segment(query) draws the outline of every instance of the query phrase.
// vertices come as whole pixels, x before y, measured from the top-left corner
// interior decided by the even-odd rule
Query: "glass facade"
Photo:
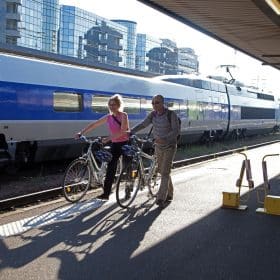
[[[1,43],[5,43],[6,41],[6,35],[5,20],[5,16],[7,12],[6,9],[6,3],[4,1],[0,1],[0,41]]]
[[[20,36],[20,34],[18,30],[18,23],[20,20],[20,15],[18,11],[18,7],[20,6],[21,2],[18,0],[0,0],[0,42],[15,45],[17,44],[17,41]]]
[[[199,63],[198,62],[198,58],[193,49],[189,48],[179,48],[178,51],[178,72],[181,74],[187,73],[185,74],[191,73],[198,72],[198,67]]]
[[[122,49],[121,40],[122,42],[122,34],[114,29],[110,27],[103,21],[101,26],[92,27],[85,35],[86,42],[85,49],[87,53],[85,58],[89,61],[109,64],[115,66],[119,66],[119,64],[122,60],[122,57],[120,56],[120,52]]]
[[[159,39],[154,38],[145,34],[137,34],[136,49],[136,53],[135,68],[140,71],[148,71],[148,66],[147,64],[148,60],[147,53],[152,49],[158,47],[160,47],[161,43],[161,40]]]
[[[59,22],[59,7],[58,0],[43,0],[43,18],[42,35],[43,33],[42,40],[42,50],[48,52],[56,53],[57,51],[57,45]]]
[[[17,42],[19,46],[41,50],[49,52],[57,52],[57,37],[59,9],[58,0],[45,0],[41,1],[29,0],[22,0],[21,5],[19,8],[20,17],[21,21],[19,22],[18,29],[20,33],[20,37]]]
[[[136,34],[137,22],[122,19],[110,20],[74,6],[64,5],[59,6],[59,0],[0,0],[0,42],[8,45],[12,49],[16,49],[16,45],[22,47],[29,48],[47,53],[56,53],[65,56],[82,59],[85,63],[94,65],[107,64],[107,68],[109,66],[126,68],[130,72],[138,72],[136,70],[155,74],[182,73],[198,72],[198,61],[197,56],[191,48],[177,48],[176,42],[169,39],[161,39],[152,37],[146,34]]]
[[[106,22],[106,26],[120,33],[122,38],[119,42],[121,46],[124,46],[123,42],[127,40],[127,28],[124,26],[106,19],[87,11],[78,8],[73,6],[62,5],[60,11],[60,15],[59,44],[59,54],[75,57],[83,59],[87,57],[87,50],[91,49],[88,43],[86,38],[91,38],[90,34],[96,30]],[[120,56],[124,55],[123,54],[122,48],[118,51]],[[120,61],[118,66],[124,66],[123,61]],[[102,62],[108,63],[105,58]]]
[[[157,48],[157,47],[150,50],[147,55],[149,57],[149,61],[147,62],[148,66],[148,71],[153,73],[155,74],[172,75],[176,75],[178,72],[178,53],[175,51],[173,51],[168,48],[164,47],[161,47]]]
[[[21,22],[19,23],[20,39],[18,39],[18,45],[29,48],[36,49],[40,50],[42,48],[43,24],[42,20],[43,16],[43,5],[42,1],[38,1],[22,0],[22,4],[19,10],[21,17]]]
[[[173,51],[177,51],[177,46],[176,42],[173,41],[169,39],[165,38],[163,39],[161,39],[161,47],[166,48],[167,48],[172,51],[175,52]]]
[[[135,63],[136,43],[136,31],[137,23],[133,21],[123,20],[112,20],[112,21],[124,26],[127,28],[127,32],[126,43],[127,41],[126,49],[124,46],[124,55],[125,59],[124,64],[125,62],[124,67],[131,69],[135,69]]]

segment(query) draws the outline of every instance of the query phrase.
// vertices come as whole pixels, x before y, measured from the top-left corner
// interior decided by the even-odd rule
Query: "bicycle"
[[[140,138],[135,135],[130,137],[131,145],[125,145],[122,147],[124,156],[128,159],[126,163],[118,178],[116,185],[116,200],[120,207],[125,208],[129,207],[136,197],[139,190],[143,190],[147,185],[148,187],[149,193],[152,197],[156,197],[160,184],[161,178],[158,172],[158,167],[155,154],[150,155],[143,151],[144,143],[152,143],[151,139]]]
[[[89,144],[86,153],[80,157],[72,161],[67,167],[64,175],[62,187],[64,196],[66,200],[73,203],[78,201],[84,197],[88,190],[91,184],[99,186],[103,186],[103,184],[106,173],[108,163],[112,159],[112,155],[106,145],[104,148],[100,137],[98,137],[93,140],[90,140],[83,135],[79,138]],[[119,169],[122,169],[122,161],[120,158],[119,163]]]

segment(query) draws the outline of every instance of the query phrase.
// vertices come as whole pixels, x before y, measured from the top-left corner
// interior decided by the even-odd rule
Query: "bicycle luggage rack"
[[[240,205],[240,201],[244,202],[247,201],[249,197],[249,192],[247,198],[242,200],[241,199],[240,196],[241,191],[241,187],[247,187],[250,189],[254,188],[254,183],[252,179],[252,177],[251,166],[250,161],[245,153],[240,152],[239,154],[243,155],[245,158],[245,160],[243,160],[240,172],[240,175],[236,182],[236,187],[238,188],[238,192],[223,192],[223,203],[222,208],[227,208],[241,210],[246,210],[248,206],[246,205]],[[246,177],[248,184],[247,186],[242,184],[243,179],[244,175],[246,169]]]
[[[257,198],[259,203],[264,204],[264,208],[258,208],[257,207],[256,212],[261,213],[263,213],[275,215],[280,215],[280,196],[270,195],[268,193],[270,189],[270,186],[268,178],[267,168],[267,164],[265,160],[267,157],[278,156],[280,155],[278,154],[268,154],[263,157],[262,162],[262,166],[264,182],[263,187],[258,189],[257,192]],[[260,196],[259,191],[263,191],[264,193],[264,200],[261,200]]]

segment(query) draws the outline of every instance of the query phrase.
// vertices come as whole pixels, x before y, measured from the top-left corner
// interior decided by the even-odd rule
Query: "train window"
[[[183,79],[183,84],[187,86],[192,86],[192,84],[193,84],[191,79],[185,79],[187,78]]]
[[[207,90],[211,90],[210,82],[206,81],[201,81],[202,83],[202,88]]]
[[[240,120],[241,116],[241,110],[240,106],[236,106],[235,105],[231,106],[230,112],[230,116],[232,120]]]
[[[186,111],[187,109],[187,104],[183,103],[181,103],[180,106],[180,111]]]
[[[200,89],[204,88],[202,86],[202,81],[200,80],[193,80],[193,86],[197,88],[202,88]]]
[[[153,109],[152,104],[152,100],[147,99],[143,98],[141,98],[141,110],[147,111],[146,112],[147,114],[151,112]]]
[[[272,95],[265,94],[261,93],[257,93],[257,98],[266,100],[270,100],[274,101],[274,96]]]
[[[83,110],[82,101],[82,95],[73,93],[61,92],[54,92],[53,97],[53,106],[55,111],[66,112],[79,112]]]
[[[139,114],[140,112],[140,99],[138,98],[123,97],[124,107],[124,111],[128,114]]]
[[[198,113],[197,120],[203,120],[204,118],[204,104],[203,102],[199,102],[197,103],[198,107]]]
[[[214,91],[219,91],[219,84],[212,82],[209,84],[211,85],[211,89]]]
[[[220,120],[222,116],[221,109],[221,104],[213,104],[213,116],[215,120]]]
[[[274,119],[275,117],[275,110],[273,109],[267,108],[263,108],[245,107],[241,107],[241,119]]]
[[[224,84],[220,84],[218,85],[219,87],[219,91],[222,92],[226,92],[226,88]]]
[[[221,115],[221,119],[226,120],[228,119],[228,105],[226,104],[221,104],[221,111],[222,111]]]
[[[214,95],[212,101],[213,99],[213,103],[219,103],[219,98],[215,96]]]
[[[180,113],[180,106],[178,102],[170,101],[168,102],[166,102],[166,106],[167,106],[169,110],[172,110],[176,112],[176,113]]]
[[[93,95],[92,98],[92,108],[93,112],[97,113],[104,114],[108,113],[108,100],[109,100],[108,96],[100,95]]]
[[[198,120],[199,116],[199,109],[198,105],[196,101],[193,101],[189,100],[188,103],[188,114],[189,120]]]
[[[178,84],[189,86],[193,86],[193,83],[191,79],[181,78],[175,78],[171,79],[164,79],[162,80]]]
[[[240,94],[239,93],[236,88],[236,87],[231,86],[227,86],[228,90],[228,93],[234,95]]]
[[[208,103],[204,103],[203,107],[204,111],[204,119],[207,120],[212,120],[213,118],[213,104],[210,100]]]
[[[187,103],[180,103],[180,112],[179,116],[182,118],[186,118],[188,115],[188,110]]]

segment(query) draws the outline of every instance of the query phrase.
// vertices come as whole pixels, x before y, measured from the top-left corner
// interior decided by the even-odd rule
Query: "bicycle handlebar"
[[[98,137],[93,140],[92,140],[88,138],[84,135],[81,134],[79,138],[80,139],[88,143],[97,143],[102,144],[102,142],[101,137]]]
[[[144,137],[141,138],[134,134],[130,136],[130,137],[131,140],[135,140],[141,143],[153,143],[153,139],[152,138],[148,138],[144,139],[146,138]]]

